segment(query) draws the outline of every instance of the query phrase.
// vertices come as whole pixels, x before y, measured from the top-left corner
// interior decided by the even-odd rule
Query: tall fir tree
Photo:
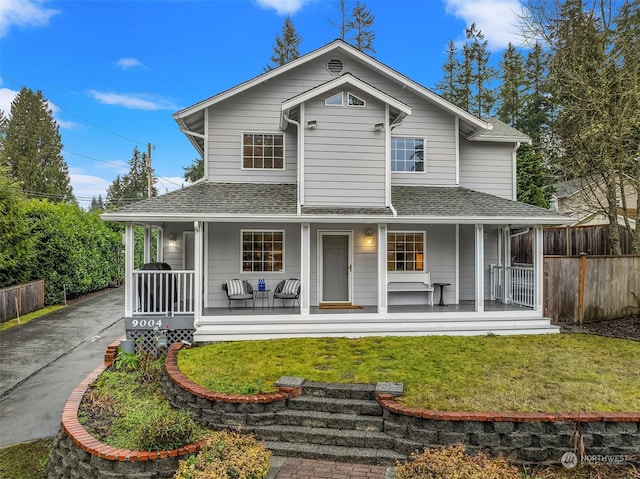
[[[500,63],[501,81],[497,96],[499,105],[497,110],[497,114],[500,120],[518,129],[524,120],[525,113],[526,95],[527,86],[525,75],[524,57],[510,42],[507,48]]]
[[[459,103],[458,94],[459,96],[459,86],[458,82],[460,78],[460,70],[461,66],[459,61],[457,48],[454,41],[450,40],[447,47],[447,55],[446,60],[442,68],[443,75],[443,79],[436,84],[435,88],[439,93],[443,97],[455,104]]]
[[[41,91],[34,92],[24,86],[12,102],[10,115],[5,125],[0,153],[0,163],[8,166],[10,176],[19,183],[23,192],[29,196],[43,197],[55,202],[74,200],[67,164],[62,155],[62,144],[58,126],[46,99]]]
[[[157,196],[158,192],[155,186],[156,180],[153,176],[153,173],[148,171],[147,164],[147,153],[141,153],[135,146],[132,157],[129,161],[130,168],[128,173],[123,176],[118,175],[111,185],[107,188],[106,205],[109,208],[116,208],[148,197],[148,175],[152,174],[152,181],[151,196]]]
[[[373,46],[373,41],[375,38],[375,33],[372,29],[375,19],[373,15],[364,2],[357,0],[352,12],[351,17],[347,24],[348,29],[354,32],[354,35],[350,42],[351,44],[364,53],[371,54],[375,53]]]
[[[290,16],[287,16],[283,23],[281,35],[276,35],[275,42],[273,46],[273,54],[270,58],[271,64],[264,68],[268,71],[279,66],[281,66],[299,57],[299,47],[302,41],[301,37],[297,32]]]
[[[348,13],[346,0],[338,0],[338,15],[339,17],[337,21],[329,20],[332,26],[333,26],[338,30],[339,38],[346,42],[351,28],[349,24],[350,15]]]
[[[187,181],[191,183],[195,183],[199,179],[204,177],[204,160],[201,158],[196,158],[189,167],[183,167],[184,173],[183,178]]]
[[[496,100],[494,91],[491,85],[493,81],[497,79],[497,70],[489,64],[491,52],[488,49],[488,43],[481,31],[477,29],[474,22],[466,31],[466,38],[467,42],[463,51],[464,57],[465,72],[463,72],[466,81],[468,76],[470,89],[473,91],[469,103],[469,111],[479,117],[485,117],[490,116],[493,110]]]

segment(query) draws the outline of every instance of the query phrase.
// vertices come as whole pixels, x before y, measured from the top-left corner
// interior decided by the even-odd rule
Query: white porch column
[[[203,223],[195,220],[194,225],[194,289],[193,293],[194,297],[194,326],[197,330],[202,314],[203,300],[203,227]]]
[[[484,229],[482,224],[476,224],[475,227],[475,311],[480,312],[484,312]]]
[[[134,263],[134,227],[133,223],[126,223],[125,228],[125,232],[123,236],[123,241],[125,248],[124,272],[125,294],[125,317],[132,317],[135,306],[135,288],[133,275]]]
[[[151,230],[151,225],[144,225],[144,253],[143,257],[144,259],[144,263],[148,263],[151,262],[151,237],[152,239]]]
[[[542,315],[543,313],[543,228],[538,225],[533,228],[533,243],[532,247],[533,253],[534,281],[534,310]]]
[[[310,268],[310,223],[302,223],[300,227],[301,250],[301,283],[300,306],[300,315],[310,315],[310,283],[311,279]]]
[[[164,229],[162,228],[157,228],[157,239],[156,243],[157,251],[157,262],[164,262]]]
[[[378,301],[378,314],[386,314],[388,306],[387,289],[387,264],[386,260],[387,244],[387,224],[378,224],[377,235],[377,271],[378,281],[377,285]]]

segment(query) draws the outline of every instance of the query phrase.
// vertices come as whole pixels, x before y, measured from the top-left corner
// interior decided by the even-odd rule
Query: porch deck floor
[[[299,306],[294,308],[277,306],[275,307],[265,306],[263,310],[258,300],[255,309],[234,305],[230,311],[228,307],[204,308],[203,313],[204,316],[219,316],[276,315],[299,314]],[[461,312],[473,312],[475,309],[475,301],[464,301],[459,304],[450,304],[445,306],[413,305],[388,305],[388,313],[424,313],[431,314]],[[311,314],[350,314],[377,313],[377,306],[363,306],[357,309],[321,309],[313,305],[310,309]],[[489,300],[484,302],[484,311],[531,311],[533,308],[510,304],[506,304],[496,301]]]

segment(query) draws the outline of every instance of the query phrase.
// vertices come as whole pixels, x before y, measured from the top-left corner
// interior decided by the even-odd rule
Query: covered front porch
[[[245,339],[311,336],[346,336],[447,334],[454,335],[550,333],[557,331],[542,314],[541,296],[542,276],[541,227],[533,227],[533,249],[536,260],[533,265],[510,265],[510,236],[519,232],[515,225],[469,224],[440,224],[336,223],[332,222],[271,225],[260,223],[227,222],[166,223],[162,225],[147,225],[144,245],[150,249],[151,227],[158,228],[157,258],[147,258],[172,265],[172,270],[129,270],[126,283],[127,317],[142,318],[181,316],[192,318],[195,331],[194,340],[200,342]],[[242,272],[240,237],[247,231],[282,231],[285,239],[283,257],[285,272],[262,271]],[[323,293],[327,288],[323,258],[336,252],[323,249],[325,237],[332,243],[336,236],[344,236],[347,251],[345,257],[346,295],[326,308]],[[389,291],[389,270],[398,267],[401,258],[402,268],[419,265],[430,273],[432,292]],[[255,295],[254,300],[228,302],[222,286],[230,278],[247,279],[257,291],[258,279],[265,279],[267,292]],[[407,267],[408,252],[398,252],[398,232],[415,237],[418,231],[425,246],[422,258]],[[275,284],[286,278],[301,279],[300,295],[297,301],[272,300]],[[133,224],[128,224],[125,239],[133,242]],[[445,283],[441,306],[439,288],[432,285],[439,282]],[[394,278],[404,271],[394,271]]]

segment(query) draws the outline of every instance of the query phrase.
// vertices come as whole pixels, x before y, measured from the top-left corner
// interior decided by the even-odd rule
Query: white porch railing
[[[534,275],[534,268],[529,266],[510,266],[506,267],[506,276],[504,273],[504,266],[490,265],[491,287],[491,299],[530,307],[534,307],[535,288]]]
[[[136,305],[133,312],[134,315],[146,315],[153,314],[171,316],[178,314],[194,314],[194,271],[154,270],[134,270],[133,275],[133,304]]]

